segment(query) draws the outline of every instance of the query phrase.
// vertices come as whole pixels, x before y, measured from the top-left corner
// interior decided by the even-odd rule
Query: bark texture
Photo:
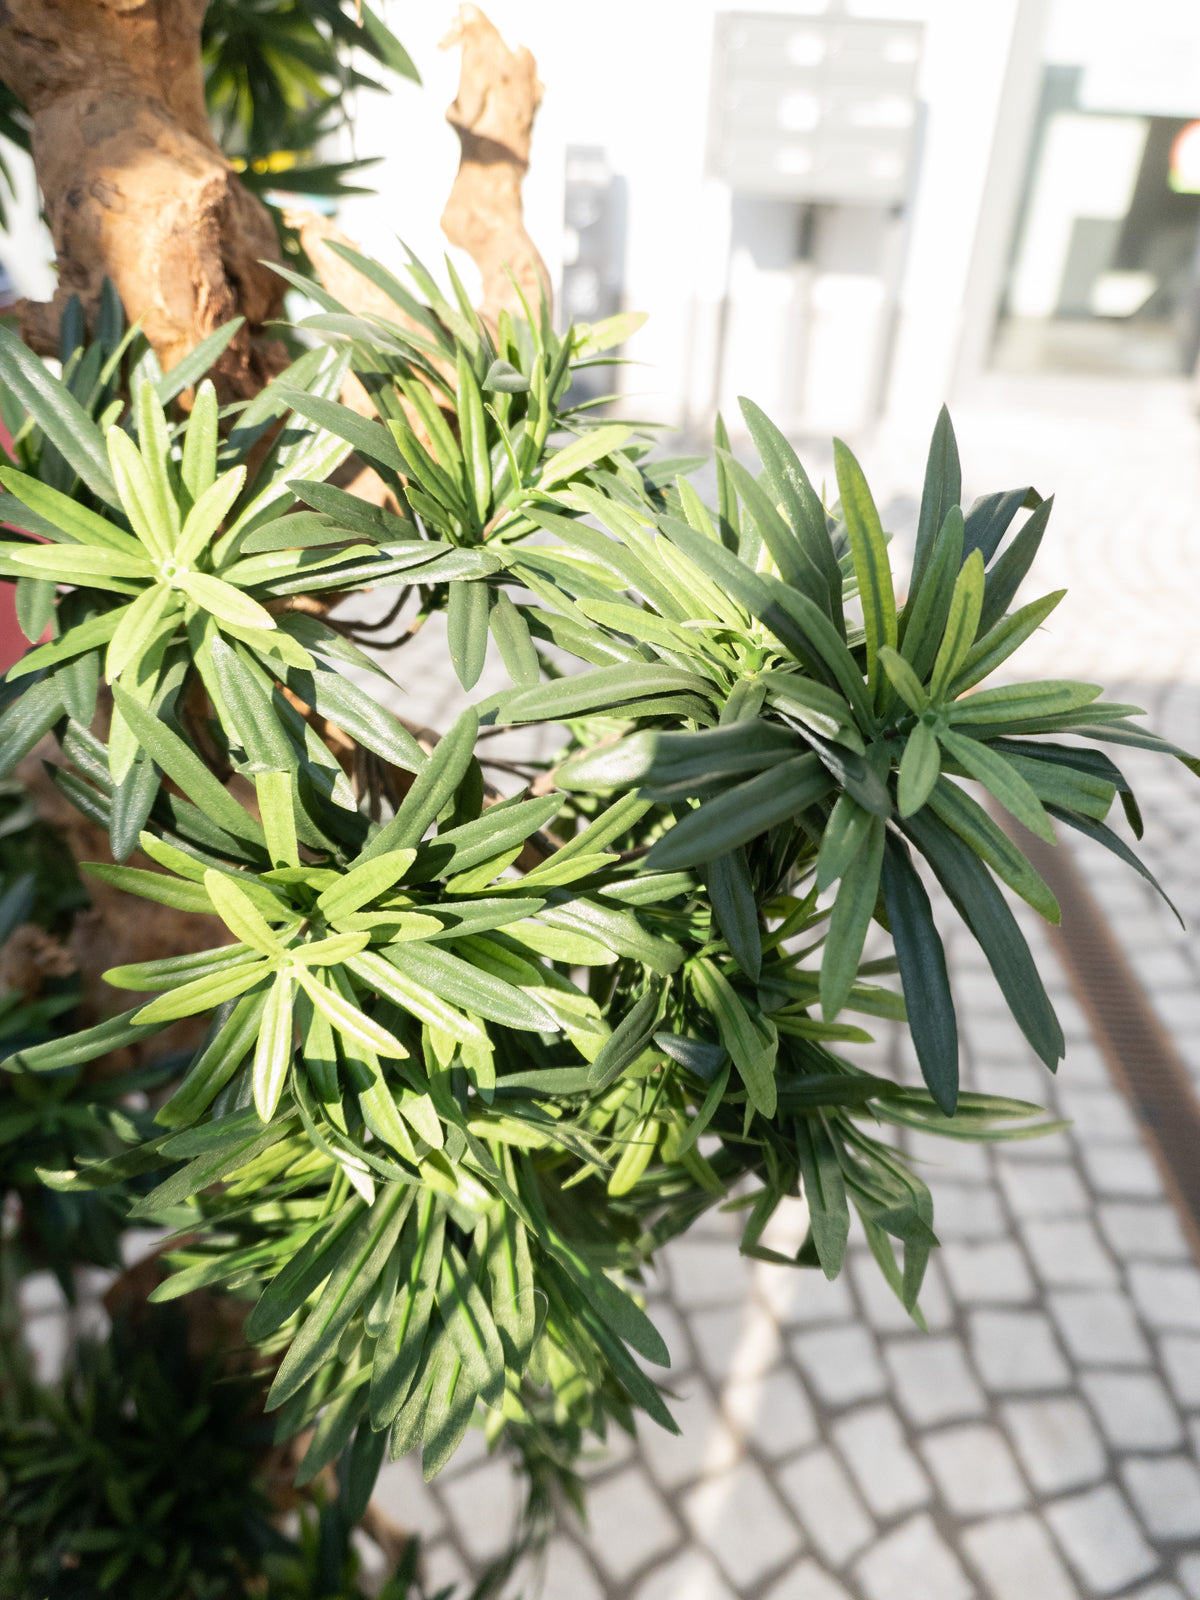
[[[467,250],[482,273],[483,286],[482,313],[493,325],[501,308],[523,315],[520,299],[508,275],[510,271],[535,312],[540,290],[550,295],[549,273],[524,225],[520,187],[528,167],[532,127],[543,93],[532,54],[525,46],[511,51],[494,25],[474,4],[461,5],[456,23],[441,48],[462,47],[462,65],[458,94],[446,114],[462,146],[460,166],[440,222],[450,242]]]
[[[260,335],[263,322],[281,311],[285,283],[259,260],[278,258],[275,229],[265,208],[241,184],[210,132],[204,99],[199,32],[206,0],[0,0],[0,78],[20,96],[32,119],[35,166],[57,255],[59,286],[51,303],[21,306],[21,335],[40,353],[56,354],[59,317],[67,299],[77,293],[90,316],[106,274],[112,279],[131,322],[138,319],[165,369],[171,367],[214,328],[239,314],[248,319],[214,374],[231,397],[254,395],[280,363],[281,345]]]

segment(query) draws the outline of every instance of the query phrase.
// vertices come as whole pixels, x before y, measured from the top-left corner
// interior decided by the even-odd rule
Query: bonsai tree
[[[1005,825],[1011,818],[1051,842],[1056,819],[1140,864],[1107,819],[1118,796],[1136,834],[1136,802],[1104,746],[1141,745],[1196,765],[1086,683],[1010,681],[1007,663],[1063,596],[1016,605],[1052,506],[1024,487],[963,505],[954,431],[944,411],[933,431],[913,566],[899,598],[879,515],[853,452],[836,444],[837,500],[824,505],[787,440],[753,403],[741,402],[757,470],[715,436],[716,504],[691,484],[698,461],[660,458],[639,428],[572,401],[578,371],[611,360],[623,322],[556,330],[547,303],[510,280],[511,304],[478,313],[450,267],[451,297],[412,256],[405,283],[325,230],[318,242],[352,293],[306,284],[323,309],[295,330],[304,350],[249,399],[221,364],[242,329],[229,322],[166,371],[108,294],[93,330],[67,306],[60,378],[11,332],[0,333],[0,368],[14,448],[0,472],[0,575],[13,582],[30,649],[0,685],[0,775],[37,754],[54,790],[110,847],[84,869],[99,893],[123,892],[174,914],[179,945],[105,971],[122,1005],[33,1042],[19,1035],[0,1065],[28,1099],[43,1085],[82,1083],[76,1128],[35,1180],[64,1200],[103,1197],[105,1216],[171,1230],[153,1304],[214,1290],[233,1304],[275,1443],[302,1439],[295,1483],[337,1480],[342,1530],[363,1511],[383,1457],[419,1450],[427,1477],[446,1465],[474,1421],[526,1464],[533,1525],[543,1525],[552,1484],[578,1495],[572,1464],[585,1443],[646,1417],[673,1430],[669,1400],[637,1361],[669,1361],[638,1288],[657,1250],[715,1206],[744,1211],[744,1253],[837,1276],[853,1218],[913,1318],[936,1229],[928,1189],[880,1131],[899,1124],[954,1138],[1024,1137],[1053,1127],[1028,1103],[959,1091],[956,1012],[928,880],[980,944],[1018,1024],[1050,1070],[1064,1039],[1005,890],[1055,920],[1055,900]],[[472,702],[449,728],[426,729],[418,677],[406,682],[410,721],[378,656],[444,615],[447,664]],[[901,1085],[855,1064],[865,1030],[846,1016],[906,1019],[925,1086]],[[761,1244],[772,1213],[796,1195],[807,1203],[810,1233],[793,1261]],[[139,1115],[115,1118],[86,1075],[98,1065],[147,1096]],[[509,730],[561,729],[552,759],[523,760]],[[340,612],[345,596],[377,591],[384,617]],[[490,650],[509,686],[475,694]],[[98,1546],[76,1527],[61,1534],[72,1560]],[[873,922],[892,954],[863,960]],[[0,1462],[30,1459],[21,1435]]]

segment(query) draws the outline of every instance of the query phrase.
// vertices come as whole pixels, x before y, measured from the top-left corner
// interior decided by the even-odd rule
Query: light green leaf
[[[908,817],[926,803],[940,773],[940,757],[937,737],[925,723],[918,721],[908,736],[899,770],[897,797],[898,809],[902,817]]]
[[[230,584],[208,574],[187,570],[179,572],[174,581],[198,606],[209,612],[218,620],[240,627],[268,630],[276,630],[275,619],[256,601]]]
[[[294,1032],[293,1009],[296,975],[292,969],[284,968],[277,972],[267,998],[256,1043],[252,1075],[255,1106],[261,1120],[268,1123],[276,1110],[288,1073],[294,1049]]]
[[[955,583],[946,627],[934,664],[929,689],[930,700],[939,705],[944,699],[949,685],[965,661],[974,642],[979,623],[984,593],[984,568],[982,553],[975,549],[965,560]]]
[[[178,615],[180,609],[178,598],[166,584],[156,583],[145,590],[123,611],[121,620],[110,641],[105,660],[105,675],[110,683],[115,683],[128,666],[134,663],[157,632],[160,622],[166,622],[168,610]]]
[[[571,476],[616,450],[632,436],[633,429],[623,424],[608,424],[585,434],[548,458],[542,469],[538,483],[539,490],[544,491],[568,480]]]
[[[240,493],[245,482],[246,467],[239,466],[219,477],[202,491],[184,522],[176,547],[176,558],[183,563],[191,563],[204,551]],[[261,622],[250,625],[261,626]]]
[[[284,947],[263,916],[244,892],[227,874],[210,869],[204,873],[204,886],[219,915],[236,937],[271,959],[281,959],[284,954]]]
[[[864,617],[869,689],[878,696],[880,682],[878,653],[882,645],[895,649],[898,644],[895,599],[887,548],[877,510],[861,468],[852,453],[842,441],[834,440],[835,460],[843,514],[851,547]]]
[[[324,985],[302,966],[295,969],[297,979],[314,1004],[322,1011],[337,1030],[353,1044],[388,1058],[402,1058],[408,1054],[405,1047],[392,1033],[368,1017],[354,1005]],[[346,963],[352,965],[355,960],[369,959],[361,955]]]

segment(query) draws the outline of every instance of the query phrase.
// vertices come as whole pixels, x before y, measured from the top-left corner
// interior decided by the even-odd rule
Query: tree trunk
[[[549,295],[549,273],[523,223],[521,184],[528,168],[532,128],[543,92],[532,53],[524,46],[512,52],[490,20],[472,4],[462,4],[455,26],[442,44],[442,49],[462,45],[462,65],[458,93],[446,116],[458,134],[462,146],[461,164],[440,222],[450,242],[467,250],[481,272],[484,287],[480,312],[494,325],[500,309],[524,315],[514,278],[536,318],[540,292]]]
[[[204,100],[199,34],[206,0],[0,0],[0,78],[18,94],[31,116],[35,166],[57,255],[59,285],[51,303],[21,305],[21,335],[41,354],[57,354],[58,319],[69,296],[78,294],[88,315],[93,314],[104,276],[111,277],[129,318],[140,322],[165,369],[173,365],[215,328],[240,313],[247,321],[214,374],[230,398],[255,394],[279,364],[280,344],[262,337],[262,324],[281,310],[285,284],[259,260],[279,258],[275,231],[268,212],[241,184],[211,135]]]

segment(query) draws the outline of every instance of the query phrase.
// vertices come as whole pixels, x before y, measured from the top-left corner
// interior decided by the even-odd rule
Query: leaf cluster
[[[666,1366],[667,1350],[640,1303],[640,1274],[656,1248],[718,1204],[746,1210],[742,1252],[774,1261],[766,1226],[785,1198],[804,1195],[811,1231],[793,1263],[839,1272],[855,1215],[887,1279],[918,1322],[921,1279],[936,1239],[929,1191],[878,1123],[964,1139],[1024,1137],[1054,1129],[1027,1103],[959,1092],[957,1022],[929,877],[982,948],[1019,1025],[1050,1068],[1063,1037],[1004,889],[1053,919],[1054,899],[993,808],[1046,837],[1061,819],[1144,869],[1106,819],[1117,796],[1140,831],[1129,784],[1096,743],[1144,745],[1188,760],[1086,684],[986,685],[1061,597],[1013,607],[1045,528],[1050,506],[1024,487],[962,507],[957,449],[945,414],[933,435],[909,592],[898,598],[879,515],[854,455],[837,446],[838,503],[824,505],[784,437],[753,404],[742,406],[762,467],[756,476],[717,435],[717,504],[704,503],[682,462],[655,461],[638,432],[572,403],[571,378],[624,336],[618,322],[556,334],[546,311],[485,327],[455,280],[450,298],[410,259],[414,293],[376,264],[344,252],[396,305],[396,318],[352,316],[327,296],[305,330],[321,341],[256,401],[222,415],[204,383],[186,420],[147,374],[101,418],[17,344],[0,340],[0,374],[30,412],[0,507],[17,530],[0,544],[0,571],[16,580],[35,646],[0,687],[0,769],[54,732],[58,788],[109,833],[117,860],[88,870],[129,893],[216,921],[216,943],[107,973],[136,1003],[82,1032],[10,1050],[6,1070],[48,1083],[188,1017],[208,1018],[206,1038],[121,1151],[41,1172],[54,1193],[120,1192],[131,1218],[176,1230],[161,1300],[210,1286],[252,1301],[244,1333],[278,1362],[268,1400],[280,1441],[313,1427],[302,1479],[335,1460],[367,1490],[384,1455],[420,1448],[427,1475],[444,1466],[474,1419],[569,1493],[585,1436],[671,1414],[644,1364]],[[510,683],[423,745],[381,702],[395,687],[339,621],[285,610],[292,596],[391,587],[413,620],[445,613],[450,662],[471,691],[493,645]],[[926,1083],[906,1087],[853,1062],[868,1034],[844,1014],[907,1021]],[[554,771],[496,760],[505,730],[543,723],[567,730]],[[378,470],[395,509],[372,509],[327,481],[351,450]],[[322,732],[332,722],[371,762],[345,770]],[[334,398],[348,369],[373,398],[375,419]],[[485,779],[488,768],[538,780],[506,797]],[[895,953],[864,958],[872,922]]]

